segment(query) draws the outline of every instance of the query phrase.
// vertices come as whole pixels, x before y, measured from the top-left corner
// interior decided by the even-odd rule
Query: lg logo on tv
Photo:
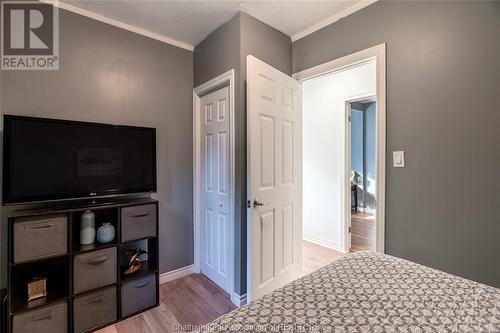
[[[1,56],[1,68],[4,70],[57,70],[59,67],[59,20],[57,8],[49,4],[41,3],[37,1],[3,1],[1,5],[2,30],[1,35],[2,39],[1,44],[2,49]]]

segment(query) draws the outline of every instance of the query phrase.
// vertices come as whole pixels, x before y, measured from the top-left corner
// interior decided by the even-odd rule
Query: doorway
[[[235,292],[235,220],[234,215],[235,201],[234,174],[235,167],[234,140],[234,70],[231,70],[195,88],[193,92],[193,141],[193,165],[194,183],[193,187],[194,215],[194,252],[195,256],[194,271],[202,273],[227,292],[235,305],[239,306],[239,300]]]
[[[351,172],[351,155],[364,147],[363,142],[357,142],[359,129],[352,124],[357,125],[358,115],[357,110],[346,109],[346,105],[351,107],[355,101],[364,102],[359,98],[367,96],[376,96],[376,62],[372,59],[367,60],[302,82],[303,106],[303,191],[303,231],[304,271],[308,271],[307,262],[312,259],[324,265],[338,258],[350,250],[351,232],[346,240],[343,230],[351,225],[350,216],[346,216],[346,206],[350,207],[351,200],[346,198],[346,192],[351,190],[351,184],[347,182]],[[316,251],[311,253],[311,244],[315,245]],[[319,260],[324,258],[329,258],[328,262]],[[354,140],[350,139],[353,134]]]
[[[386,125],[385,107],[386,103],[386,73],[385,44],[381,44],[294,74],[294,78],[302,82],[304,103],[304,117],[306,117],[306,90],[308,85],[319,79],[352,70],[372,66],[370,87],[344,94],[342,103],[336,103],[343,109],[335,114],[341,118],[329,119],[329,124],[344,124],[346,127],[335,129],[331,127],[326,135],[333,136],[332,132],[337,133],[336,142],[344,152],[344,156],[337,155],[337,162],[325,172],[316,174],[324,176],[335,172],[340,175],[336,178],[344,181],[341,185],[335,184],[326,187],[331,193],[327,196],[312,196],[313,200],[321,200],[326,197],[330,200],[321,206],[328,205],[329,208],[341,211],[340,218],[336,212],[334,219],[340,223],[340,235],[338,235],[339,226],[335,226],[336,236],[332,242],[324,244],[344,253],[351,252],[351,223],[352,203],[351,176],[350,135],[351,127],[349,121],[350,114],[347,107],[350,102],[375,102],[375,138],[374,142],[375,174],[370,191],[375,193],[376,209],[369,209],[370,206],[359,208],[360,213],[368,213],[373,214],[372,219],[375,231],[375,244],[371,243],[371,249],[380,253],[385,253],[385,199]],[[341,81],[343,86],[352,86],[355,80],[345,78]],[[336,93],[331,89],[317,97],[326,98]],[[306,186],[304,179],[304,201],[307,194]],[[308,216],[304,213],[304,226],[307,222]],[[309,149],[304,144],[304,157]],[[326,131],[320,127],[316,127],[318,131]],[[305,164],[304,166],[304,176],[307,172]],[[324,155],[328,153],[323,152],[317,155]],[[306,209],[306,202],[304,202],[304,210]],[[303,125],[306,126],[306,118]],[[316,210],[312,213],[318,214]]]
[[[230,226],[231,222],[229,218],[231,208],[229,193],[230,178],[229,169],[229,146],[228,142],[229,132],[229,119],[228,115],[229,103],[229,87],[226,86],[201,97],[200,101],[202,117],[201,132],[202,143],[201,158],[201,172],[202,182],[201,204],[202,240],[201,272],[226,291],[230,292],[229,260],[230,242]]]
[[[333,221],[336,225],[324,233],[310,234],[309,242],[328,250],[346,253],[350,250],[350,236],[349,231],[351,207],[349,174],[350,170],[350,158],[346,148],[349,142],[346,103],[364,94],[375,95],[377,104],[376,123],[376,196],[377,200],[376,221],[376,252],[384,253],[385,161],[386,148],[385,117],[385,43],[294,74],[293,79],[252,56],[247,56],[247,201],[248,205],[247,232],[247,300],[252,301],[280,287],[302,275],[304,256],[304,236],[308,231],[307,223],[316,220],[326,223]],[[343,88],[351,86],[353,80],[347,79],[341,80],[336,89],[310,89],[315,98],[307,98],[307,87],[311,88],[323,79],[337,81],[338,75],[351,69],[361,70],[372,67],[371,90],[343,91]],[[307,116],[319,111],[325,119],[318,123],[318,118]],[[310,130],[310,141],[306,142],[308,122]],[[334,238],[324,237],[330,235],[335,232]],[[333,95],[336,103],[330,103]],[[306,177],[312,181],[308,186]],[[332,112],[334,108],[339,108],[338,112]],[[312,106],[307,108],[308,100]],[[333,146],[338,148],[335,152]]]
[[[346,102],[346,108],[349,115],[348,130],[349,134],[348,147],[350,166],[349,171],[350,217],[349,232],[350,252],[367,250],[370,251],[376,251],[376,155],[376,96],[369,97]]]

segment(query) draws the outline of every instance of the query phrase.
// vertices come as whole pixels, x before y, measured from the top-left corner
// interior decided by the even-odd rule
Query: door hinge
[[[348,117],[348,121],[351,122],[352,118],[350,114]]]
[[[251,208],[251,200],[247,200],[247,208]]]
[[[351,227],[349,225],[348,232],[351,233]]]

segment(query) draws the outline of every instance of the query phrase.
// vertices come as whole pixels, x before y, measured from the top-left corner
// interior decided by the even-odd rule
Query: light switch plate
[[[404,168],[405,166],[405,158],[404,151],[393,151],[393,167],[398,168]]]

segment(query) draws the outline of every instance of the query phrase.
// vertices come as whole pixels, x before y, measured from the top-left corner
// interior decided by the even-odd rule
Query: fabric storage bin
[[[117,310],[116,287],[114,286],[96,292],[76,297],[73,302],[74,324],[74,332],[79,333],[87,331],[101,326],[116,321],[117,317]]]
[[[121,218],[122,242],[156,236],[157,231],[156,228],[156,205],[150,203],[149,205],[145,205],[126,207],[121,210]]]
[[[67,303],[66,302],[44,307],[19,314],[14,315],[12,333],[39,333],[43,332],[58,333],[64,333],[68,332],[68,316]]]
[[[67,253],[68,235],[67,231],[68,225],[67,215],[49,215],[40,217],[18,218],[13,224],[13,229],[14,245],[13,249],[14,261],[16,263],[58,255]]]
[[[155,305],[157,301],[156,298],[157,293],[156,290],[156,274],[153,274],[146,277],[124,282],[121,288],[121,305],[122,317],[130,315],[147,308]]]
[[[74,292],[77,293],[91,289],[115,283],[117,279],[117,251],[116,247],[80,254],[74,257]]]

